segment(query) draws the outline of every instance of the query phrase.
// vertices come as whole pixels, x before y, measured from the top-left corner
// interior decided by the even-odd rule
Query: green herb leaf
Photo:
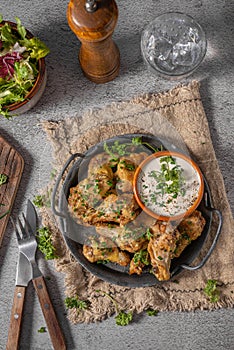
[[[8,181],[8,176],[2,173],[0,175],[0,186],[4,184]]]
[[[160,148],[156,148],[152,146],[152,145],[147,142],[143,142],[142,139],[142,137],[135,137],[133,138],[132,139],[132,144],[135,145],[145,145],[149,148],[156,153],[156,152],[161,151],[163,150],[163,148],[161,144]]]
[[[133,316],[131,312],[127,313],[123,311],[120,311],[118,315],[115,317],[116,323],[117,325],[121,326],[125,326],[129,324],[132,320]]]
[[[58,258],[58,257],[55,253],[56,250],[52,243],[52,236],[51,232],[48,227],[43,227],[39,229],[38,228],[38,233],[37,237],[38,241],[38,247],[40,251],[44,254],[46,260],[49,260]]]
[[[40,195],[36,195],[33,200],[33,204],[37,207],[40,208],[44,206],[44,200],[45,200],[44,196]]]
[[[216,280],[209,279],[208,278],[207,283],[204,289],[204,293],[209,297],[210,302],[214,302],[213,303],[218,301],[220,296],[220,292],[217,289],[217,285],[218,281]]]
[[[65,302],[65,306],[69,309],[70,309],[74,308],[80,310],[89,308],[88,307],[88,302],[83,300],[79,300],[78,296],[74,296],[76,297],[67,297],[64,302]]]
[[[135,264],[139,264],[140,262],[147,266],[148,265],[150,264],[149,255],[148,251],[146,250],[140,250],[140,251],[135,253],[133,257],[133,260]]]
[[[157,316],[159,312],[159,310],[149,309],[145,312],[147,312],[148,316]]]
[[[0,215],[0,219],[4,218],[10,211],[9,210],[4,213],[5,214]]]
[[[46,329],[46,327],[42,327],[39,329],[38,330],[39,333],[43,333],[47,332]]]
[[[146,234],[145,234],[147,239],[150,240],[153,235],[150,230],[150,228],[147,228]]]
[[[157,181],[156,188],[159,192],[152,194],[156,197],[150,199],[157,202],[158,194],[164,195],[165,193],[170,194],[172,198],[176,198],[180,193],[183,197],[185,195],[185,191],[184,187],[185,183],[185,179],[183,175],[183,170],[180,165],[177,165],[175,159],[170,156],[160,158],[161,167],[160,171],[154,171],[154,170],[150,172],[149,176],[153,178]]]

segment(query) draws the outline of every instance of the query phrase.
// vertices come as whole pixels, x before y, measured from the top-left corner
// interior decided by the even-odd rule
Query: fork
[[[11,221],[15,231],[18,243],[19,249],[19,253],[24,255],[30,265],[31,269],[31,274],[28,280],[26,276],[26,281],[24,281],[24,277],[22,277],[23,282],[23,286],[27,286],[27,283],[32,279],[33,284],[39,299],[40,305],[44,316],[54,349],[57,350],[62,350],[66,349],[66,347],[62,333],[48,293],[44,279],[35,259],[35,256],[37,248],[37,241],[35,236],[27,220],[23,214],[24,226],[18,217],[17,223],[19,228],[19,230],[13,220],[11,218]],[[6,349],[13,349],[13,345],[9,345],[14,342],[15,336],[15,330],[13,326],[12,328],[13,319],[15,315],[12,311],[11,321],[9,329],[8,338],[8,343],[9,347]],[[18,273],[21,267],[18,266]],[[21,311],[22,311],[23,306],[22,304]],[[18,324],[19,329],[20,328],[20,324]],[[19,322],[21,321],[21,316]],[[14,311],[14,304],[13,309]],[[18,338],[17,341],[18,344]]]

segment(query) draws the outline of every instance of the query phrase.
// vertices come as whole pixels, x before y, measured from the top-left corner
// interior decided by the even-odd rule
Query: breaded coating
[[[177,228],[181,235],[176,247],[174,255],[174,257],[179,257],[184,249],[194,240],[195,240],[200,236],[203,231],[206,222],[200,211],[196,210],[189,216],[181,221]]]

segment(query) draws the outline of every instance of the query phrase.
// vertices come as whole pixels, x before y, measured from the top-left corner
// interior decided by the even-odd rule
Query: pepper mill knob
[[[119,74],[120,56],[118,48],[112,39],[112,35],[118,19],[118,9],[115,0],[70,0],[67,11],[67,18],[70,28],[81,42],[81,47],[79,53],[79,62],[84,73],[87,78],[96,83],[104,83],[112,80]]]

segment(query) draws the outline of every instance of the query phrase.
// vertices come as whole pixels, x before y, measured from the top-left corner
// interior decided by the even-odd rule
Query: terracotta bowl
[[[8,110],[9,114],[9,115],[13,116],[14,115],[18,115],[26,112],[35,106],[36,104],[40,99],[44,91],[46,86],[47,76],[45,60],[46,59],[42,58],[38,60],[38,75],[36,80],[32,88],[25,97],[26,98],[22,101],[18,102],[4,106],[2,108]],[[17,30],[17,24],[9,21],[1,21],[0,26],[2,26],[6,23],[9,23],[13,30]],[[26,29],[27,34],[26,37],[28,38],[32,38],[33,34],[29,31]]]
[[[204,193],[204,182],[202,174],[197,164],[193,160],[181,153],[168,151],[162,151],[153,154],[147,157],[138,167],[134,175],[133,185],[133,189],[136,200],[139,206],[149,215],[159,220],[166,221],[173,221],[182,219],[188,216],[197,208],[201,201]],[[142,186],[146,186],[146,183],[143,182],[147,173],[147,169],[155,169],[157,168],[156,164],[159,163],[159,158],[168,157],[169,156],[173,157],[178,162],[184,165],[184,169],[181,167],[186,175],[185,184],[191,178],[192,174],[196,180],[196,188],[193,195],[191,193],[191,200],[189,200],[189,205],[182,209],[177,213],[170,214],[169,209],[167,214],[160,209],[153,209],[148,203],[151,197],[152,191],[156,189],[156,182],[147,186],[147,193],[143,195],[143,191]],[[177,199],[170,200],[174,204],[169,204],[172,206],[177,205]],[[166,206],[165,202],[160,204],[165,207],[166,212],[168,204]]]

